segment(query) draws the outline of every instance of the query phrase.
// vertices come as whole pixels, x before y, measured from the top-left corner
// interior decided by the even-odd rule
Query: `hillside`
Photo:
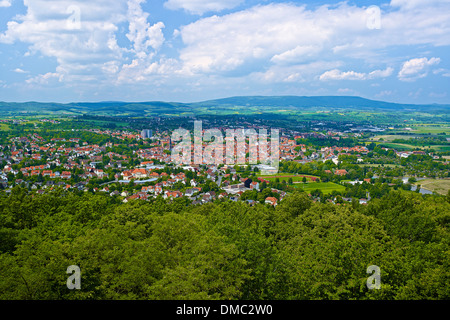
[[[29,102],[20,103],[8,102],[0,102],[0,115],[26,115],[53,114],[57,115],[66,114],[117,115],[178,115],[201,114],[233,114],[272,113],[282,111],[292,112],[306,110],[346,110],[355,111],[366,110],[388,112],[386,111],[407,112],[446,112],[450,111],[450,105],[440,105],[436,104],[426,105],[402,104],[371,100],[359,97],[335,96],[320,96],[312,97],[290,96],[242,96],[191,103],[153,101],[147,102],[81,102],[64,104],[60,103],[51,103]]]

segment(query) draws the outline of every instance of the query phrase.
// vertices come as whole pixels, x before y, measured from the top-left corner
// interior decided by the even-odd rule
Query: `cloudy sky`
[[[45,101],[64,102],[87,101],[150,101],[157,100],[187,102],[241,95],[355,95],[377,100],[410,103],[450,103],[450,0],[366,0],[356,1],[212,0],[0,0],[0,101]]]

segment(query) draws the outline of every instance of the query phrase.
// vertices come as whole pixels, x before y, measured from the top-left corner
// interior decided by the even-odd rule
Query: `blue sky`
[[[377,100],[408,103],[450,103],[450,0],[325,1],[211,0],[0,0],[0,101],[42,101],[65,102],[88,101],[171,101],[188,102],[242,95],[354,95]]]

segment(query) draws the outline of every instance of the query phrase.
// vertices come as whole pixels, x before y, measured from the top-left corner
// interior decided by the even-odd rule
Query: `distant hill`
[[[102,102],[81,102],[64,104],[60,103],[51,103],[29,102],[22,103],[6,102],[0,102],[0,115],[25,115],[52,114],[56,115],[63,114],[84,114],[117,116],[122,115],[142,116],[147,115],[179,115],[202,114],[226,114],[237,113],[241,114],[262,113],[275,113],[281,110],[286,111],[298,111],[310,109],[345,110],[402,111],[450,112],[450,105],[432,104],[428,105],[412,104],[402,104],[371,100],[359,97],[349,96],[314,96],[310,97],[300,96],[241,96],[191,103],[153,101],[147,102],[118,102],[114,101]]]
[[[367,109],[400,110],[444,110],[450,108],[450,105],[445,105],[431,104],[427,105],[415,104],[402,104],[371,100],[359,97],[351,96],[314,96],[310,97],[302,96],[244,96],[240,97],[233,97],[206,101],[192,104],[192,105],[229,106],[260,106],[283,107],[310,108],[333,108],[356,109],[362,108]]]

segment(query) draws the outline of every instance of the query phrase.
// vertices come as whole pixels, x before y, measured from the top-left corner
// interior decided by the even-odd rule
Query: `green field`
[[[410,146],[412,145],[405,144],[393,143],[389,143],[377,142],[377,144],[387,148],[391,148],[396,150],[399,151],[407,151],[417,148],[423,149],[425,147]]]
[[[328,194],[335,190],[338,191],[345,191],[345,187],[341,185],[335,183],[329,182],[313,182],[310,177],[315,177],[310,175],[305,175],[307,178],[307,182],[305,183],[302,182],[304,175],[299,175],[288,173],[278,173],[277,175],[265,176],[257,176],[269,181],[274,182],[278,178],[281,183],[284,179],[287,183],[290,177],[293,181],[293,187],[297,188],[302,189],[306,192],[310,192],[318,189],[322,191],[324,194]]]
[[[443,152],[450,151],[450,145],[441,145],[437,146],[433,146],[432,148],[437,151],[439,152]]]
[[[311,182],[305,184],[301,183],[295,184],[294,187],[303,189],[305,192],[309,192],[313,191],[317,189],[321,190],[323,194],[328,194],[335,190],[340,192],[345,191],[345,187],[331,182]]]
[[[446,124],[421,124],[419,125],[415,125],[411,127],[413,133],[428,134],[435,134],[444,133],[444,132],[448,135],[450,135],[450,127]]]
[[[434,192],[444,195],[446,195],[450,189],[450,179],[427,179],[425,180],[421,180],[414,184],[418,185],[422,186],[421,187]]]
[[[358,166],[363,167],[376,167],[374,168],[382,167],[386,167],[393,168],[400,167],[400,165],[394,164],[384,164],[383,166],[380,164],[358,164]]]
[[[369,139],[372,141],[378,142],[376,141],[383,142],[391,142],[396,139],[410,139],[418,137],[421,137],[418,135],[413,135],[409,136],[405,135],[394,134],[390,135],[378,135]]]
[[[0,130],[3,131],[9,131],[10,129],[9,125],[8,125],[4,123],[0,123]]]
[[[444,142],[440,145],[420,146],[412,145],[408,143],[394,143],[393,141],[397,139],[401,139],[406,140],[417,138],[427,138],[441,134],[445,133],[447,137],[450,136],[450,128],[446,125],[441,125],[435,124],[431,125],[423,125],[419,125],[411,126],[412,131],[401,131],[404,133],[408,133],[411,135],[393,134],[378,135],[369,139],[377,144],[385,147],[394,149],[398,151],[408,151],[414,149],[420,149],[424,150],[433,149],[438,152],[450,151],[450,145]]]
[[[122,126],[127,126],[130,124],[126,122],[113,121],[109,121],[105,120],[106,121],[100,120],[87,119],[83,121],[90,122],[96,127],[101,127],[113,124],[119,127]]]
[[[294,183],[298,182],[302,182],[303,178],[304,175],[295,175],[297,174],[287,173],[279,173],[275,175],[258,175],[258,177],[264,179],[268,181],[273,182],[278,178],[281,183],[284,179],[287,183],[290,177]],[[309,177],[314,177],[310,175],[306,175],[304,176],[307,176],[307,182],[309,182],[313,180]],[[316,178],[319,179],[319,177]]]
[[[414,146],[406,144],[394,143],[389,143],[377,142],[377,144],[384,146],[382,147],[390,148],[394,149],[398,151],[407,151],[415,149],[420,149],[425,151],[431,149],[436,150],[434,151],[441,152],[450,151],[450,145],[440,145],[420,146]]]

